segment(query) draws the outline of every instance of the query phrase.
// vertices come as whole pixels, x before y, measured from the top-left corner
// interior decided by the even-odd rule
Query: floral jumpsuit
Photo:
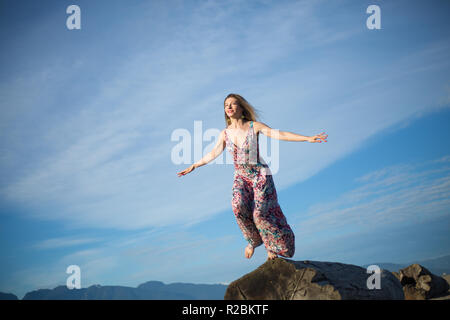
[[[225,136],[227,148],[232,154],[235,168],[233,185],[232,190],[232,208],[239,227],[243,234],[245,239],[255,248],[263,243],[267,250],[285,257],[293,257],[295,250],[295,237],[278,203],[276,190],[270,170],[268,166],[259,156],[259,151],[258,136],[254,134],[253,125],[253,121],[251,121],[245,142],[242,147],[237,147],[228,137],[226,128],[225,131]]]

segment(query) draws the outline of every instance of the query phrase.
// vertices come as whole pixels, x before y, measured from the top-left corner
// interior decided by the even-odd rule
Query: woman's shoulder
[[[258,129],[263,128],[270,128],[270,126],[263,122],[255,121],[254,122],[254,126],[258,128]]]
[[[255,134],[258,134],[261,128],[262,124],[261,122],[257,121],[253,121],[253,126]]]

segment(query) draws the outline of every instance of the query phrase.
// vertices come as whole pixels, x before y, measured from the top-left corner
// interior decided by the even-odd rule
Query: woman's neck
[[[246,123],[249,121],[241,118],[239,119],[234,120],[232,119],[230,124],[229,127],[232,128],[243,128],[245,123]]]

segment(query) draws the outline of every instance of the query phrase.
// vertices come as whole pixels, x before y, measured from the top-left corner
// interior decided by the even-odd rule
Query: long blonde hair
[[[238,94],[231,93],[227,95],[227,96],[224,100],[224,106],[225,108],[225,102],[228,98],[232,97],[236,98],[240,107],[242,107],[243,111],[243,118],[247,120],[248,121],[255,121],[259,119],[259,117],[258,113],[254,107],[245,99],[240,95]],[[231,120],[227,115],[224,108],[225,123],[227,127],[231,124]]]

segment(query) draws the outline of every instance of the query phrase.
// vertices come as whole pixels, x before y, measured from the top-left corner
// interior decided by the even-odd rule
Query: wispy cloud
[[[396,223],[414,224],[445,216],[450,214],[450,167],[449,156],[421,163],[390,166],[367,174],[354,180],[362,185],[342,195],[334,201],[313,205],[304,213],[298,215],[299,219],[294,223],[299,230],[299,242],[303,238],[307,238],[313,234],[323,233],[330,234],[346,234]]]
[[[158,49],[146,54],[136,53],[119,66],[116,77],[106,82],[89,104],[74,112],[61,124],[42,118],[46,125],[37,131],[26,127],[20,138],[27,136],[32,140],[43,139],[49,152],[45,154],[31,154],[34,163],[27,163],[27,172],[8,177],[8,172],[23,170],[24,161],[17,162],[19,154],[32,151],[31,143],[2,144],[6,150],[2,166],[6,175],[1,192],[4,197],[33,209],[36,204],[58,206],[61,210],[33,212],[37,216],[71,220],[81,224],[133,228],[148,225],[159,225],[181,221],[186,222],[200,220],[228,207],[228,201],[221,196],[229,191],[229,186],[213,186],[208,195],[196,179],[181,184],[175,175],[176,166],[168,165],[171,145],[168,139],[172,127],[186,122],[170,117],[170,110],[180,110],[187,121],[223,99],[223,92],[196,99],[195,91],[225,76],[231,76],[240,70],[255,71],[289,51],[292,46],[293,34],[299,30],[306,33],[312,7],[306,3],[267,7],[261,15],[252,15],[243,20],[237,20],[231,25],[227,22],[242,9],[242,3],[238,2],[226,5],[207,2],[193,10],[188,18],[190,27],[176,26],[177,36],[161,44]],[[26,111],[39,105],[34,98],[43,93],[38,89],[27,92],[28,99],[14,112],[24,116]],[[77,72],[86,72],[81,62],[68,71],[49,70],[54,83]],[[17,92],[27,86],[20,83],[13,88],[4,88],[3,92]],[[42,80],[35,78],[30,79],[28,87],[37,88]],[[168,195],[168,191],[177,194],[178,200],[176,205]],[[5,100],[17,102],[15,96],[7,95]],[[303,29],[298,28],[300,14],[303,18]],[[44,96],[52,96],[51,86]],[[208,198],[218,204],[211,207]],[[218,174],[218,182],[226,176]]]
[[[72,252],[61,257],[52,263],[46,263],[42,265],[30,265],[15,271],[6,279],[2,280],[2,287],[8,289],[21,297],[26,293],[33,290],[44,289],[52,289],[57,286],[66,285],[66,280],[71,275],[65,272],[70,265],[76,265],[80,267],[81,275],[81,287],[87,287],[100,282],[107,283],[102,275],[109,274],[115,270],[119,263],[119,256],[113,255],[102,247],[98,247],[90,249],[84,249]]]
[[[352,62],[339,55],[333,60],[312,58],[310,49],[319,50],[362,34],[362,29],[342,22],[354,13],[342,13],[324,20],[321,11],[323,2],[261,3],[259,14],[244,14],[253,10],[249,2],[233,1],[228,3],[205,2],[187,11],[176,5],[183,23],[175,24],[173,19],[156,21],[167,39],[137,51],[130,51],[127,59],[118,61],[111,76],[80,104],[75,101],[57,109],[58,81],[69,83],[81,92],[85,89],[77,80],[92,72],[88,56],[81,58],[73,65],[57,65],[47,71],[37,70],[34,77],[11,80],[0,88],[3,106],[14,105],[19,107],[8,109],[7,120],[1,122],[3,133],[0,146],[2,151],[0,193],[4,199],[25,207],[28,214],[41,218],[64,220],[78,226],[110,227],[128,229],[193,223],[207,219],[221,211],[230,209],[231,185],[230,175],[232,168],[204,168],[180,179],[175,174],[183,168],[171,163],[170,152],[174,144],[170,139],[170,132],[179,127],[188,127],[201,116],[206,124],[223,126],[221,104],[226,91],[238,89],[250,96],[256,106],[264,106],[270,125],[308,135],[326,131],[329,135],[328,145],[287,145],[280,153],[282,169],[275,179],[280,188],[303,181],[360,146],[365,140],[389,126],[430,108],[416,97],[397,99],[399,90],[386,89],[382,97],[376,92],[356,91],[359,85],[372,80],[372,75],[356,79],[361,74],[355,71],[355,79],[343,78]],[[287,58],[298,60],[289,70],[273,70],[272,66]],[[427,54],[412,57],[404,66],[421,65]],[[338,31],[328,19],[342,19]],[[18,93],[28,88],[26,99],[17,99]],[[443,54],[438,45],[428,55]],[[60,110],[59,116],[49,117],[50,110]],[[143,4],[142,15],[152,11]],[[332,11],[335,5],[326,2],[326,9]],[[304,58],[295,58],[299,52],[305,52]],[[388,77],[395,78],[395,69]],[[210,170],[215,170],[212,182]],[[327,88],[327,99],[322,93]],[[306,58],[313,63],[302,62]],[[345,92],[356,92],[353,96]],[[241,15],[246,19],[237,19]]]
[[[97,242],[102,241],[102,239],[94,238],[87,238],[65,237],[60,237],[62,238],[57,238],[47,239],[39,242],[33,245],[33,248],[40,249],[53,249],[58,248],[75,246],[94,243]]]
[[[180,282],[211,283],[210,279],[217,279],[216,283],[229,280],[233,275],[226,272],[237,267],[225,259],[231,252],[243,259],[241,255],[242,250],[235,250],[232,245],[236,235],[229,235],[213,237],[206,237],[183,228],[172,228],[147,230],[116,236],[104,242],[92,241],[88,238],[77,241],[73,238],[50,239],[42,242],[37,245],[40,249],[57,249],[62,243],[66,244],[66,252],[53,261],[40,265],[27,266],[18,270],[2,281],[2,287],[11,291],[22,295],[31,290],[49,288],[53,288],[59,285],[65,285],[68,275],[65,270],[71,265],[76,265],[80,267],[82,288],[95,284],[105,284],[135,286],[144,282],[155,279],[171,283],[175,281]],[[85,245],[90,244],[87,248],[76,248],[75,245]],[[206,264],[204,256],[208,257]]]

